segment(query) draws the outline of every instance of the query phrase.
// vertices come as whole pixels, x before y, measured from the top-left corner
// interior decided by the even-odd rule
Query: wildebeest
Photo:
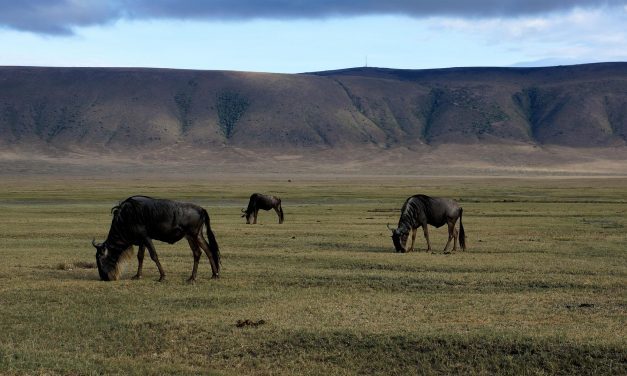
[[[142,275],[142,267],[145,250],[147,247],[151,258],[156,264],[160,274],[159,282],[165,279],[165,273],[160,263],[152,240],[154,239],[172,244],[180,240],[184,237],[188,240],[194,259],[192,274],[188,281],[195,282],[198,264],[202,254],[201,248],[205,252],[211,264],[213,278],[218,278],[220,269],[220,253],[217,241],[211,229],[209,216],[206,210],[194,204],[161,199],[156,199],[145,196],[132,196],[112,208],[113,217],[110,229],[106,240],[100,244],[96,244],[94,239],[91,244],[96,248],[96,261],[100,277],[103,281],[118,280],[120,272],[119,267],[120,262],[132,255],[133,245],[139,246],[138,255],[138,270],[133,279],[139,279]],[[206,229],[209,242],[203,237],[202,231],[203,225]]]
[[[463,209],[453,200],[445,198],[437,198],[419,194],[408,198],[405,202],[401,210],[401,215],[396,229],[389,228],[392,232],[392,237],[395,248],[397,252],[409,252],[413,250],[414,243],[417,229],[422,226],[427,243],[427,252],[431,251],[431,245],[429,239],[428,224],[438,228],[448,223],[448,241],[443,251],[445,253],[452,239],[453,241],[453,247],[452,251],[456,251],[456,244],[458,239],[462,250],[466,249],[465,235],[462,220]],[[412,232],[412,239],[410,248],[406,250],[406,244],[410,229]],[[460,226],[459,233],[455,228],[455,224],[459,217]]]
[[[242,217],[246,217],[246,223],[251,225],[251,218],[252,220],[252,224],[256,224],[257,220],[258,211],[261,209],[266,210],[274,209],[278,216],[279,220],[279,224],[282,224],[284,220],[284,214],[281,205],[281,199],[275,196],[266,195],[258,193],[253,193],[250,197],[247,209],[242,209]]]

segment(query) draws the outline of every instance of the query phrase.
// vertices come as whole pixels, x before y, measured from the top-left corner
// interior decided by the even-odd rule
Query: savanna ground
[[[0,374],[531,374],[625,374],[627,369],[627,179],[621,178],[320,178],[309,180],[295,176],[290,183],[282,177],[254,181],[239,177],[197,181],[124,179],[118,180],[8,178],[0,181]],[[130,280],[138,262],[132,257],[120,282],[99,282],[91,240],[104,241],[110,222],[110,208],[125,197],[138,193],[199,203],[209,211],[222,254],[222,278],[212,281],[208,259],[202,258],[196,285],[184,283],[191,273],[192,257],[186,241],[171,245],[156,242],[159,257],[168,275],[166,283],[158,283],[156,265],[146,256],[143,280]],[[418,253],[394,254],[386,223],[396,224],[403,199],[416,193],[453,197],[462,203],[469,250],[461,254],[427,254],[421,232],[417,238]],[[260,212],[259,225],[246,226],[239,213],[254,190],[282,196],[286,221],[278,226],[275,212]],[[432,243],[439,253],[446,240],[446,229],[430,229]],[[242,319],[259,325],[237,326]]]

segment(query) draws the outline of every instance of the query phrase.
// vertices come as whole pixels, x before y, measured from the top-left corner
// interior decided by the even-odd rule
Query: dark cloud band
[[[14,29],[46,34],[72,34],[74,27],[102,24],[122,19],[165,19],[230,20],[265,19],[307,19],[372,15],[404,15],[412,17],[445,16],[474,17],[480,18],[493,17],[513,17],[571,10],[577,7],[590,8],[625,5],[627,0],[481,0],[475,1],[461,0],[307,0],[113,0],[78,1],[74,0],[0,0],[0,26]]]

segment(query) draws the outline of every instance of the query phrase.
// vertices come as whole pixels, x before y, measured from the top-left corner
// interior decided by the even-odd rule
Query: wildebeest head
[[[108,273],[104,271],[103,264],[103,258],[105,258],[107,253],[106,243],[96,243],[94,238],[92,241],[92,245],[96,248],[96,262],[98,270],[101,280],[106,281],[110,280]]]
[[[104,281],[114,281],[118,279],[121,273],[120,266],[120,262],[131,256],[133,250],[132,246],[125,250],[121,251],[111,250],[106,241],[103,243],[97,243],[92,239],[92,244],[96,249],[96,262],[100,278]]]
[[[392,235],[391,235],[396,252],[402,252],[402,253],[406,252],[405,246],[408,238],[409,232],[405,229],[400,227],[395,229],[391,228],[388,224],[388,229],[391,231]]]
[[[241,217],[245,217],[246,219],[246,224],[250,224],[250,220],[251,218],[252,212],[247,212],[246,209],[241,209],[242,213],[243,213]]]

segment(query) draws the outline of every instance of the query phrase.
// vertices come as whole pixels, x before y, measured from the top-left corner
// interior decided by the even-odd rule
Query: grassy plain
[[[233,177],[210,181],[92,180],[6,179],[0,182],[0,374],[495,374],[626,374],[627,365],[627,178],[506,179],[502,178],[382,178],[252,179]],[[144,264],[144,280],[131,281],[138,261],[129,261],[121,282],[99,282],[90,239],[104,240],[110,223],[109,209],[121,199],[138,193],[195,202],[208,209],[222,253],[222,279],[212,281],[208,259],[202,259],[196,285],[185,284],[193,261],[186,241],[173,245],[155,244],[168,278],[167,282],[158,284],[156,267],[148,257]],[[385,223],[396,224],[403,199],[416,193],[453,197],[462,203],[469,251],[455,254],[394,253]],[[286,222],[278,226],[274,212],[260,212],[260,225],[246,226],[239,213],[253,190],[282,196]],[[441,250],[446,240],[446,229],[431,229],[432,244]],[[237,327],[238,320],[265,321],[257,326]],[[418,249],[425,250],[424,238],[418,236]]]

